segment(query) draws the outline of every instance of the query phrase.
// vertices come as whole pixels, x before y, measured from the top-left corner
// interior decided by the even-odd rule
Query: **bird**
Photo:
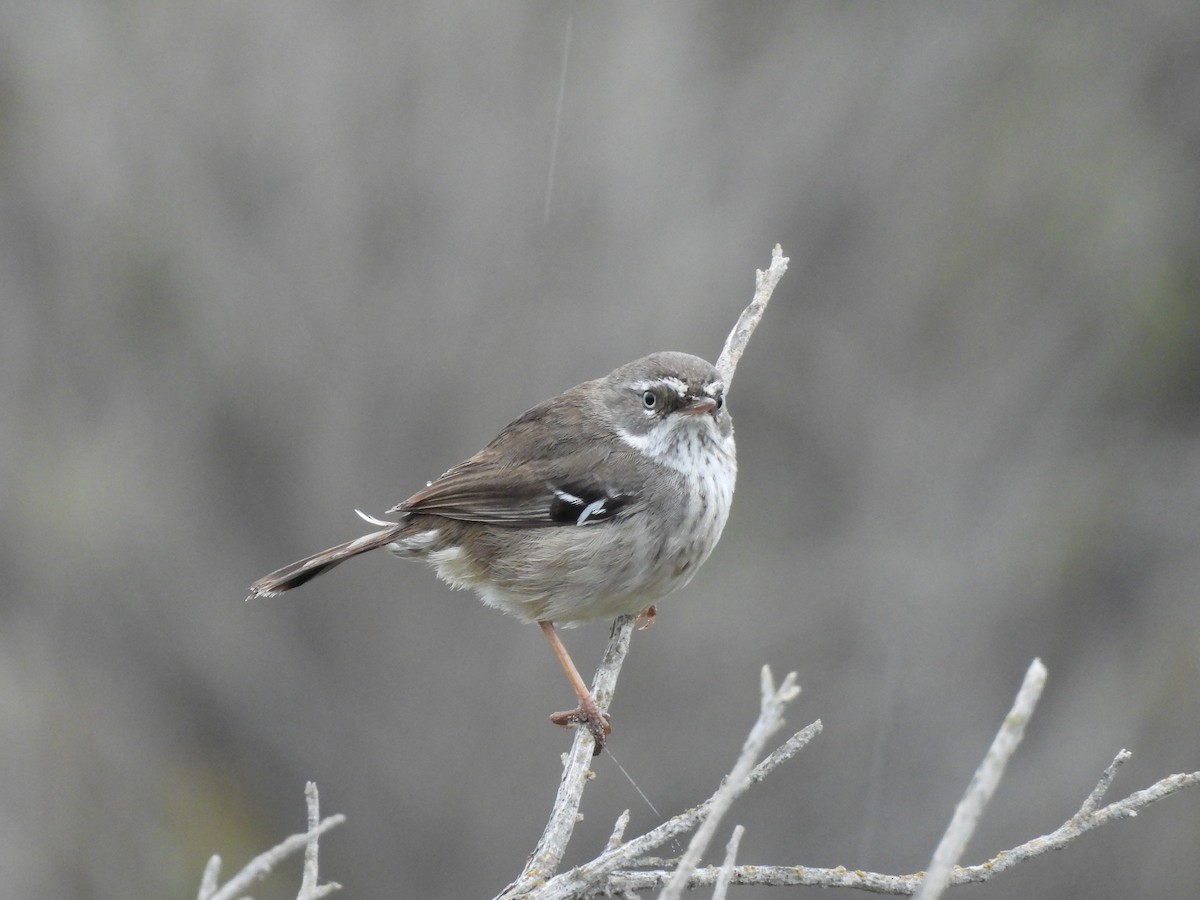
[[[662,351],[637,359],[536,405],[502,429],[489,444],[386,512],[387,519],[355,511],[378,530],[289,564],[253,582],[248,599],[284,594],[362,552],[385,548],[398,557],[425,560],[450,587],[474,589],[485,604],[542,628],[579,701],[577,708],[550,716],[557,725],[586,726],[594,739],[594,753],[600,754],[612,729],[608,715],[601,712],[555,629],[597,619],[639,614],[652,623],[660,599],[689,583],[719,541],[730,511],[737,473],[733,424],[726,402],[727,382],[713,364],[686,352]]]

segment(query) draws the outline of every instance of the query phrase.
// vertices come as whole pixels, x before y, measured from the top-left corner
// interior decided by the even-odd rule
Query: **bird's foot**
[[[638,630],[643,631],[649,629],[655,622],[657,614],[656,605],[652,605],[635,615],[634,624]]]
[[[593,700],[589,697],[578,707],[572,710],[554,713],[549,717],[551,722],[562,727],[571,727],[579,725],[585,725],[593,736],[594,742],[593,755],[599,755],[605,745],[608,735],[613,731],[608,714],[601,712]]]

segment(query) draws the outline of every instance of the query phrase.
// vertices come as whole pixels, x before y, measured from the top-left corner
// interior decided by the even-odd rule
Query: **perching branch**
[[[256,857],[222,887],[218,887],[221,860],[217,854],[211,857],[204,870],[197,900],[234,900],[244,897],[252,884],[264,878],[282,861],[301,849],[305,848],[305,862],[301,888],[296,900],[319,900],[340,889],[340,885],[332,882],[320,886],[318,875],[318,844],[320,835],[345,821],[345,817],[339,814],[321,820],[319,813],[319,797],[315,783],[310,782],[305,786],[308,817],[308,831],[292,835],[274,847]]]
[[[555,873],[573,833],[584,788],[591,773],[588,766],[593,757],[593,737],[587,728],[577,728],[572,746],[565,756],[564,770],[549,820],[538,843],[517,880],[506,888],[496,899],[523,896],[531,889],[543,883]],[[615,621],[609,641],[591,687],[592,695],[602,711],[608,711],[622,664],[628,651],[634,620],[633,616],[622,616]]]
[[[714,795],[701,804],[674,817],[643,835],[625,843],[612,846],[594,860],[550,879],[540,886],[523,893],[510,888],[501,896],[505,898],[521,897],[525,900],[571,900],[608,891],[619,869],[646,863],[661,864],[660,860],[648,860],[647,854],[674,838],[702,826],[714,815],[719,818],[733,800],[751,785],[761,782],[780,764],[793,756],[821,731],[821,722],[816,722],[797,733],[755,767],[754,761],[772,730],[781,724],[779,717],[782,706],[799,694],[791,674],[776,691],[768,667],[764,667],[763,679],[764,693],[769,689],[771,695],[754,726],[734,769]],[[663,884],[671,877],[672,871],[660,871],[656,886]],[[695,886],[689,878],[684,878],[686,887]]]

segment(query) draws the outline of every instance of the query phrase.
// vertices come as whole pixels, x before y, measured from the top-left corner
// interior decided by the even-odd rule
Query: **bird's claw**
[[[585,725],[593,736],[594,742],[593,755],[599,755],[605,746],[608,735],[612,732],[609,715],[600,711],[594,704],[582,705],[572,710],[554,713],[549,717],[551,722],[562,727],[572,727],[580,725]]]

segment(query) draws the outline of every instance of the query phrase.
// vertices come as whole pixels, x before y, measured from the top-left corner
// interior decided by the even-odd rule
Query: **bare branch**
[[[782,763],[792,758],[823,730],[823,723],[818,719],[793,735],[757,765],[749,777],[752,783],[758,783],[762,781]]]
[[[749,865],[734,867],[731,880],[733,884],[761,886],[804,886],[849,888],[875,893],[895,895],[911,895],[921,883],[921,874],[899,876],[848,870],[843,867],[829,868]],[[668,870],[647,871],[618,871],[603,885],[603,891],[614,895],[633,894],[653,890],[672,874]],[[721,875],[722,867],[711,866],[696,870],[690,877],[687,886],[693,888],[715,885]],[[580,897],[601,896],[602,892],[596,889]]]
[[[951,871],[964,851],[986,806],[999,783],[1006,765],[1022,738],[1025,726],[1032,714],[1044,687],[1047,673],[1040,660],[1035,659],[1030,665],[1010,711],[957,807],[950,823],[935,852],[916,900],[936,900],[948,885]]]
[[[619,847],[622,842],[625,830],[627,828],[630,818],[630,809],[625,809],[615,822],[613,831],[606,845],[608,849]]]
[[[1099,809],[1097,805],[1110,788],[1120,766],[1132,756],[1126,749],[1119,752],[1075,815],[1054,831],[1001,853],[979,865],[951,868],[947,884],[983,882],[1023,862],[1053,850],[1059,850],[1089,830],[1119,819],[1135,817],[1144,807],[1186,788],[1200,785],[1200,771],[1169,776],[1149,787]],[[755,865],[734,867],[728,875],[732,883],[744,885],[840,887],[887,895],[913,895],[927,882],[927,873],[897,875],[833,868]],[[639,871],[613,871],[602,883],[582,889],[576,896],[589,897],[601,894],[630,895],[658,888],[674,876],[674,867]],[[1012,747],[998,752],[1010,754],[1020,735],[1006,732],[1017,726],[1016,720],[1027,720],[1046,676],[1037,660],[1031,666],[1021,691],[993,747],[999,742]],[[726,867],[704,867],[691,872],[685,886],[694,888],[718,884]],[[750,780],[760,780],[773,770],[778,750],[760,764]],[[794,736],[781,750],[803,736],[819,733],[819,722]],[[633,864],[660,865],[658,861],[632,855]],[[639,841],[630,841],[621,850],[633,849]],[[692,811],[703,817],[706,804]],[[644,837],[648,838],[672,823],[667,823]]]
[[[338,814],[312,824],[312,814],[316,798],[315,787],[309,799],[310,827],[308,831],[290,836],[276,846],[254,858],[220,889],[215,889],[221,860],[215,855],[206,866],[199,895],[202,900],[235,900],[243,896],[252,884],[268,875],[276,865],[294,853],[316,841],[320,835],[345,821],[345,816]],[[330,883],[305,895],[303,884],[299,900],[317,900],[338,889],[338,885]]]
[[[643,835],[604,853],[591,862],[564,873],[529,895],[532,900],[566,900],[612,889],[612,885],[623,883],[624,875],[612,875],[620,868],[636,865],[657,865],[663,863],[646,857],[649,852],[678,836],[694,829],[707,816],[716,797],[715,793],[711,798],[693,808],[670,819]],[[822,725],[818,720],[798,732],[756,767],[747,778],[749,783],[759,783],[780,764],[793,756],[822,731]],[[662,886],[672,874],[670,870],[656,872],[657,879],[640,889]],[[689,879],[688,886],[695,886],[695,879]]]
[[[202,875],[202,879],[198,894],[198,900],[209,900],[217,890],[219,885],[219,876],[221,864],[221,859],[219,855],[213,855],[209,860]]]
[[[673,838],[692,830],[705,821],[728,783],[738,781],[732,773],[718,791],[705,802],[670,819],[643,835],[615,848],[607,850],[594,860],[555,877],[526,895],[531,900],[569,900],[608,891],[612,874],[620,868],[644,863],[647,854]],[[742,778],[741,788],[735,791],[735,797],[750,784],[758,782],[781,762],[795,754],[822,730],[817,721],[796,734],[784,745],[788,752],[775,752]],[[775,694],[797,691],[789,677]],[[671,873],[663,871],[653,887],[666,883]],[[694,886],[689,879],[687,886]]]
[[[732,804],[751,784],[750,776],[768,740],[783,724],[782,712],[786,704],[799,695],[801,689],[795,684],[796,672],[789,673],[776,690],[769,666],[763,666],[761,677],[761,713],[745,742],[741,753],[731,772],[711,800],[709,811],[693,837],[673,876],[660,896],[660,900],[677,900],[681,896],[689,876],[696,867],[721,820]]]
[[[1102,794],[1111,782],[1110,772],[1123,761],[1118,753],[1118,760],[1105,773],[1097,787],[1085,802],[1078,813],[1054,831],[999,854],[981,865],[956,870],[953,883],[981,882],[1020,863],[1050,851],[1060,849],[1088,831],[1116,820],[1135,817],[1143,809],[1153,803],[1186,788],[1200,785],[1200,771],[1167,776],[1149,787],[1095,811],[1085,811],[1098,792]]]
[[[1134,817],[1150,804],[1186,788],[1200,785],[1200,771],[1171,775],[1149,787],[1094,812],[1074,816],[1055,831],[998,854],[984,863],[968,867],[954,867],[949,884],[982,883],[1023,862],[1046,853],[1063,848],[1086,832],[1119,819]],[[925,874],[892,875],[858,870],[852,871],[840,866],[835,868],[754,865],[735,867],[732,874],[733,883],[743,885],[840,887],[887,895],[912,895],[921,887]],[[653,890],[673,874],[667,870],[632,872],[618,871],[604,883],[602,890],[615,895]],[[721,867],[707,867],[693,872],[687,886],[693,888],[716,884],[721,875]],[[597,896],[601,891],[593,889],[580,897]]]
[[[736,825],[726,848],[726,856],[715,885],[712,900],[725,900],[729,884],[732,879],[737,852],[744,829],[742,825]]]
[[[585,784],[591,774],[589,767],[592,757],[593,739],[587,728],[578,728],[572,746],[566,755],[563,773],[550,817],[537,846],[517,880],[506,888],[497,899],[522,895],[552,877],[557,870],[574,829]],[[611,701],[623,661],[628,651],[634,621],[632,616],[623,616],[616,621],[602,660],[592,683],[592,694],[601,710],[606,711]]]
[[[318,900],[342,888],[339,884],[332,882],[323,885],[319,884],[319,834],[318,827],[320,823],[319,802],[319,794],[315,782],[309,781],[305,790],[307,809],[308,839],[306,843],[301,889],[296,900]]]
[[[725,382],[726,390],[730,388],[737,365],[752,334],[760,321],[773,292],[786,270],[789,260],[783,256],[781,246],[777,244],[773,249],[771,264],[766,271],[756,270],[756,290],[751,302],[742,313],[726,340],[724,347],[715,365]]]
[[[1111,786],[1119,767],[1131,758],[1132,753],[1123,748],[1105,771],[1100,780],[1080,809],[1076,817],[1088,815],[1094,812]]]

